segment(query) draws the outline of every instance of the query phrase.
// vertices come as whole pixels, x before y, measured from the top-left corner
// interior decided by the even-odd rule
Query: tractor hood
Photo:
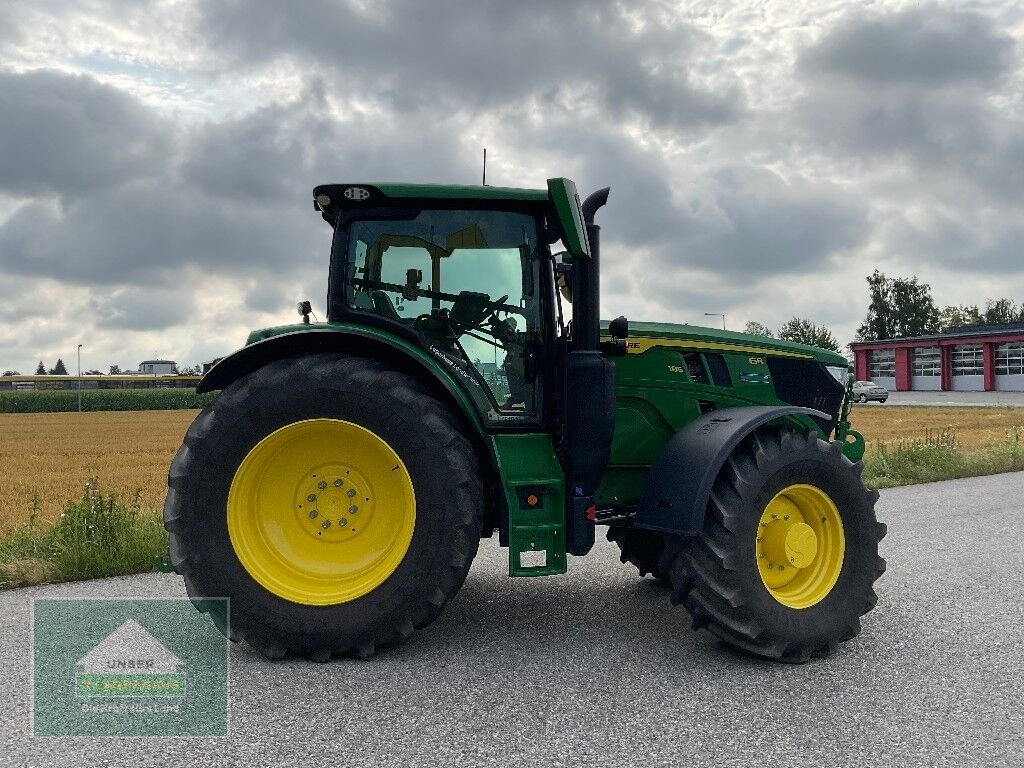
[[[727,349],[754,354],[762,354],[781,353],[787,356],[798,356],[816,360],[826,365],[847,366],[848,362],[842,355],[825,349],[778,339],[693,325],[647,322],[635,322],[630,320],[628,342],[665,339],[678,342],[683,341],[695,341],[699,347],[711,344]],[[602,334],[607,334],[608,321],[601,321]]]

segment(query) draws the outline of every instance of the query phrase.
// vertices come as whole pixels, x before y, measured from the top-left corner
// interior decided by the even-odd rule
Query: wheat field
[[[138,489],[143,507],[161,508],[164,499],[168,466],[197,410],[181,411],[0,414],[0,535],[27,522],[34,493],[40,498],[40,523],[52,522],[58,517],[66,501],[80,497],[85,482],[91,477],[98,478],[101,490],[130,498]]]
[[[157,411],[35,414],[0,414],[0,535],[27,523],[34,493],[40,498],[40,523],[52,522],[58,517],[66,501],[79,497],[88,478],[97,477],[102,491],[115,492],[129,499],[136,490],[141,491],[143,507],[161,508],[164,499],[167,468],[197,410],[180,411]],[[1008,428],[1024,428],[1024,408],[994,408],[916,407],[866,405],[855,407],[850,421],[867,437],[869,456],[877,441],[920,437],[951,427],[964,450],[975,450],[1005,439]]]

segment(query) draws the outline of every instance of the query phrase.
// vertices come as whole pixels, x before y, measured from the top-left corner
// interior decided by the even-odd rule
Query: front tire
[[[872,583],[885,572],[885,562],[878,554],[878,544],[887,529],[875,519],[874,505],[879,495],[861,482],[862,463],[853,464],[843,456],[840,443],[824,443],[811,433],[803,434],[775,428],[762,428],[746,439],[728,459],[715,481],[700,536],[676,538],[663,554],[662,565],[670,570],[674,603],[685,605],[692,617],[694,629],[705,628],[730,645],[765,658],[797,663],[829,655],[860,632],[860,618],[877,604]]]
[[[461,432],[452,414],[413,378],[373,360],[337,355],[315,355],[271,363],[230,385],[193,422],[171,466],[164,518],[169,535],[172,566],[183,576],[190,599],[202,610],[204,597],[229,596],[231,639],[243,639],[272,659],[293,652],[323,662],[335,652],[369,656],[378,646],[398,644],[435,619],[461,586],[478,548],[483,508],[482,484],[474,450]]]

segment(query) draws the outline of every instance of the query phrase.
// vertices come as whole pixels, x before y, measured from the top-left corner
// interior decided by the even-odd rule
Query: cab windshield
[[[489,417],[505,420],[536,413],[537,397],[532,357],[542,341],[540,312],[538,222],[532,215],[490,210],[425,210],[406,220],[353,220],[348,229],[348,278],[347,302],[352,310],[374,314],[412,328],[426,339],[433,352],[465,378],[470,378],[487,393]]]

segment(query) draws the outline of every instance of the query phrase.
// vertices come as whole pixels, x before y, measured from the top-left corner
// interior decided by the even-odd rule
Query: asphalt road
[[[594,765],[609,766],[1020,766],[1024,764],[1024,519],[1021,507],[1024,473],[883,491],[878,512],[891,531],[882,548],[890,569],[878,583],[879,605],[866,619],[863,633],[832,658],[795,667],[735,656],[706,633],[691,633],[684,609],[670,606],[664,589],[627,571],[605,541],[561,578],[511,580],[506,575],[504,552],[486,541],[462,592],[436,623],[403,646],[365,661],[342,659],[318,665],[300,659],[269,663],[244,647],[232,647],[231,737],[220,739],[151,739],[29,738],[29,602],[36,596],[182,596],[181,580],[171,575],[150,575],[0,593],[0,679],[4,683],[0,762],[3,766],[358,766]]]
[[[1024,407],[1024,392],[1008,392],[992,391],[988,392],[918,391],[903,391],[901,392],[891,392],[885,405],[968,406],[990,407],[994,406],[1015,407]],[[866,403],[864,407],[879,406],[877,402]]]

